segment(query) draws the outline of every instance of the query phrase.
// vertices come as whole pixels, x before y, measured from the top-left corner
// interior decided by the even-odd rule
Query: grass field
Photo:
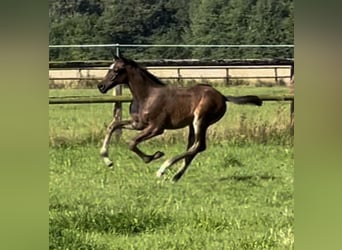
[[[142,149],[149,153],[159,150],[166,152],[164,157],[147,165],[128,149],[129,139],[137,132],[125,130],[120,141],[113,141],[110,148],[110,154],[115,164],[114,170],[110,170],[105,167],[99,155],[100,145],[112,113],[112,104],[74,105],[50,105],[49,121],[50,167],[50,249],[293,249],[294,245],[293,158],[293,138],[290,134],[289,126],[289,103],[273,102],[260,107],[242,106],[231,104],[224,118],[209,129],[207,150],[197,156],[182,179],[176,185],[168,181],[180,163],[161,180],[155,178],[155,173],[163,161],[185,150],[187,130],[168,131],[163,135],[140,145]],[[268,94],[277,95],[288,94],[288,89],[279,87],[263,88],[236,87],[219,89],[224,93],[233,95],[252,94]],[[49,96],[80,95],[98,95],[97,90],[50,90]]]

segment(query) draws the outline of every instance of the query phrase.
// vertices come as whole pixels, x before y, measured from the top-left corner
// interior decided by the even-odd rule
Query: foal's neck
[[[142,69],[134,67],[127,67],[129,84],[129,87],[134,97],[140,100],[143,100],[148,97],[151,93],[151,91],[157,88],[163,87],[166,86],[162,84],[154,79],[151,79],[150,75]]]

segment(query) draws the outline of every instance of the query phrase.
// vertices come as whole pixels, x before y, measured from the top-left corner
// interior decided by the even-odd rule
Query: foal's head
[[[97,86],[100,92],[104,94],[106,92],[119,84],[127,84],[128,82],[127,71],[126,73],[125,62],[127,60],[122,57],[119,57],[115,56],[115,60],[113,62],[110,66],[107,73],[102,81]]]

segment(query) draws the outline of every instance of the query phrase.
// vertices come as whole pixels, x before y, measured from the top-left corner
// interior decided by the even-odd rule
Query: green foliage
[[[261,44],[274,44],[276,43],[291,44],[294,42],[293,35],[293,2],[291,1],[263,0],[259,0],[253,8],[252,12],[250,29],[249,38],[250,43]],[[274,57],[287,57],[288,49],[263,49],[263,51],[259,48],[255,50],[255,56]]]
[[[58,0],[49,1],[50,31],[50,44],[83,44],[96,43],[147,44],[280,44],[293,44],[293,36],[294,13],[292,0],[281,1],[271,0],[169,0],[165,1],[153,0],[76,0],[72,1]],[[186,48],[128,48],[124,51],[127,56],[134,58],[193,58],[219,58],[223,59],[234,58],[267,57],[293,57],[293,50],[288,48],[282,49],[211,49],[205,48],[191,50]],[[106,49],[51,49],[50,60],[56,60],[111,59],[111,53]]]

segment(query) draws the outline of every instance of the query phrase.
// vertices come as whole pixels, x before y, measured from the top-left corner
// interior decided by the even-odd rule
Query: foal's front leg
[[[113,119],[113,120],[110,124],[107,129],[107,133],[104,140],[100,151],[100,155],[101,155],[105,163],[108,167],[112,167],[113,166],[113,162],[109,159],[108,151],[109,145],[112,135],[114,132],[116,130],[120,128],[129,128],[124,126],[126,126],[131,125],[133,121],[131,120],[115,121],[115,119]]]
[[[163,133],[164,131],[163,129],[157,128],[150,126],[146,128],[140,133],[140,134],[133,139],[129,145],[130,149],[131,150],[137,154],[145,163],[148,163],[154,160],[161,158],[164,154],[163,152],[159,151],[156,152],[152,155],[148,155],[141,151],[137,146],[140,143],[144,141],[152,138]]]

